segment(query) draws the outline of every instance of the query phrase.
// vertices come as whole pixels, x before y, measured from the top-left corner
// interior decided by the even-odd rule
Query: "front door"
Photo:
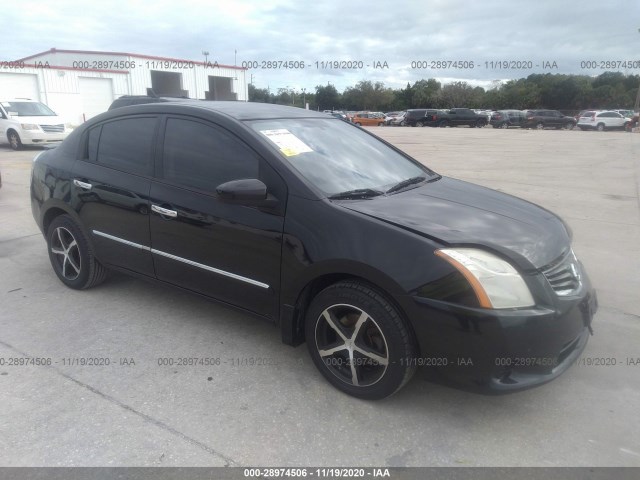
[[[277,318],[281,252],[286,186],[266,162],[240,139],[221,127],[209,122],[170,115],[163,124],[158,178],[151,185],[151,213],[150,224],[152,252],[157,278],[273,318]],[[268,210],[228,203],[219,199],[215,192],[217,186],[228,181],[247,178],[260,178],[280,201],[279,207]]]

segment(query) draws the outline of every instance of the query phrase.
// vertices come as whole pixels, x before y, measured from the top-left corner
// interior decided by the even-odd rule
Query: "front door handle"
[[[152,205],[151,207],[152,211],[153,211],[163,216],[174,218],[178,217],[177,216],[177,211],[172,210],[161,207],[157,205]]]
[[[89,190],[92,188],[92,184],[78,180],[79,179],[74,179],[73,182],[74,185],[81,188],[85,190]]]

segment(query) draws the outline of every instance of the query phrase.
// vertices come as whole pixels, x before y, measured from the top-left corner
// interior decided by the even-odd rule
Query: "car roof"
[[[144,110],[161,108],[171,105],[179,106],[184,109],[198,109],[209,110],[225,114],[238,120],[263,119],[292,118],[318,118],[327,119],[327,115],[323,113],[299,108],[272,104],[235,101],[212,101],[190,102],[165,102],[153,104],[138,105],[129,107]]]

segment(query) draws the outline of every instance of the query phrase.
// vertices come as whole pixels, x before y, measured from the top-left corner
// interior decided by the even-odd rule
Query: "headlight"
[[[494,309],[507,308],[529,307],[535,304],[530,291],[523,279],[512,265],[493,254],[482,250],[470,248],[452,248],[436,250],[435,254],[447,261],[465,277],[475,292],[481,307]]]
[[[22,129],[27,130],[38,130],[39,128],[40,127],[36,124],[32,124],[24,123],[26,124],[21,124]]]

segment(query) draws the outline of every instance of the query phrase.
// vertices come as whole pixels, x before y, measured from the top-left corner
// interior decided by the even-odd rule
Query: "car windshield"
[[[424,166],[418,165],[374,137],[347,123],[328,119],[274,119],[247,121],[248,125],[271,142],[284,158],[312,184],[328,196],[357,190],[362,191],[383,192],[403,181],[417,177],[436,178],[436,174]]]
[[[2,105],[7,112],[17,113],[17,116],[56,116],[56,113],[51,110],[50,108],[43,104],[38,102],[13,102],[2,102]]]

